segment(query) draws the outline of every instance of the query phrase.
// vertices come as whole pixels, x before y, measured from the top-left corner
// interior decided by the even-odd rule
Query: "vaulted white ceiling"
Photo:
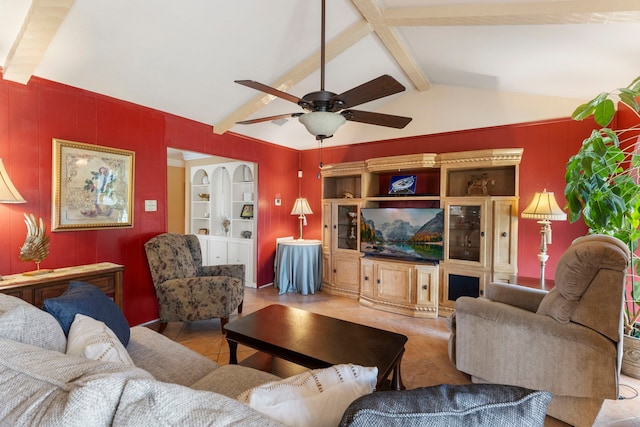
[[[407,91],[356,107],[360,109],[414,118],[404,130],[347,122],[324,145],[338,145],[569,116],[576,106],[600,92],[624,86],[640,74],[640,2],[635,0],[497,0],[327,0],[327,44],[326,89],[338,94],[383,74],[390,74],[407,87]],[[319,144],[296,119],[237,126],[235,121],[301,111],[299,106],[234,83],[238,79],[254,80],[301,97],[320,88],[320,0],[187,0],[0,0],[0,59],[6,79],[28,84],[32,75],[147,106],[212,125],[216,133],[229,131],[296,149],[315,149]]]

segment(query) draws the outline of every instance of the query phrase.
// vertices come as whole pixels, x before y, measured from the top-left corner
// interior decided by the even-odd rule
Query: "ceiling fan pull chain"
[[[324,139],[325,138],[318,138],[319,144],[319,170],[317,176],[318,179],[322,178],[321,177],[321,171],[323,166],[322,157],[322,143]]]

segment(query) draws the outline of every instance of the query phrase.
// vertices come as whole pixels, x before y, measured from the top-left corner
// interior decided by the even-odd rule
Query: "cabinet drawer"
[[[41,308],[45,299],[58,297],[66,291],[69,285],[69,282],[61,282],[61,283],[49,285],[45,287],[41,287],[33,289],[33,304]],[[106,277],[91,277],[82,279],[83,282],[90,283],[97,287],[110,297],[113,299],[115,292],[115,282],[113,277]]]
[[[68,283],[61,283],[61,284],[50,286],[43,288],[37,288],[33,290],[34,294],[34,305],[41,308],[45,299],[58,297],[64,293],[68,287]]]
[[[22,299],[23,300],[32,304],[34,304],[33,290],[29,289],[23,290],[18,289],[16,290],[2,292],[5,294]]]

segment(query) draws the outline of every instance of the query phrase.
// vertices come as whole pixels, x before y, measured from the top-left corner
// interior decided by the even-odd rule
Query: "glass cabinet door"
[[[453,260],[473,262],[484,264],[485,252],[484,248],[485,236],[484,217],[486,213],[485,205],[482,201],[474,202],[472,201],[466,202],[457,203],[453,202],[447,206],[448,222],[448,259]]]
[[[333,225],[335,248],[337,249],[359,251],[359,204],[345,204],[337,203],[335,206],[335,214],[333,217],[334,224]]]

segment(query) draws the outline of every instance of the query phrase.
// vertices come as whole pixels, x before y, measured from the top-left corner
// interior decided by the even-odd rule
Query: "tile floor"
[[[408,389],[445,383],[452,384],[469,383],[469,378],[455,369],[448,358],[447,343],[449,332],[446,319],[441,317],[436,319],[418,319],[406,316],[383,312],[362,306],[357,301],[318,292],[314,295],[305,296],[295,293],[290,293],[280,296],[272,286],[259,289],[246,289],[243,314],[248,314],[271,304],[282,304],[337,318],[392,331],[408,336],[405,354],[402,361],[402,376],[404,384]],[[170,323],[163,334],[222,364],[227,364],[229,360],[229,348],[221,333],[219,320],[183,323]],[[594,425],[598,427],[610,426],[615,427],[640,427],[640,397],[632,398],[640,389],[640,380],[622,376],[620,395],[631,398],[619,400],[606,400]],[[255,352],[251,348],[240,346],[238,350],[238,359],[242,360]],[[545,426],[566,426],[564,422],[548,417]],[[232,321],[239,315],[235,312],[230,319]]]

